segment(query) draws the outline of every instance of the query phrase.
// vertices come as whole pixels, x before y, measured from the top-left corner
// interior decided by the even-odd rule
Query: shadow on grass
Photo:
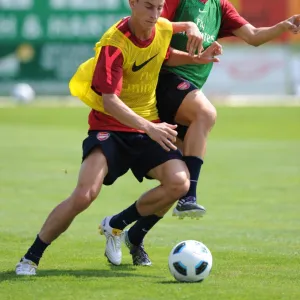
[[[182,282],[176,281],[175,279],[173,280],[169,280],[159,281],[156,283],[168,285],[169,284],[185,285],[194,284],[198,284],[201,282]]]
[[[138,268],[137,267],[131,264],[122,264],[118,266],[108,263],[107,263],[111,270],[114,271],[134,271]]]
[[[137,278],[160,278],[159,276],[142,274],[134,272],[128,272],[129,270],[133,271],[136,269],[131,265],[124,265],[120,266],[111,266],[111,270],[92,269],[74,270],[44,269],[38,270],[37,276],[16,276],[15,272],[13,271],[0,272],[0,282],[7,281],[18,281],[35,280],[35,278],[52,277],[59,277],[63,276],[72,277],[77,277],[81,279],[88,278],[113,278],[111,277],[118,278],[116,277],[122,278],[126,277]]]

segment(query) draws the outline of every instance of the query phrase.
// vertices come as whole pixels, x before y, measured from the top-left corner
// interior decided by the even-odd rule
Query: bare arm
[[[285,32],[286,32],[286,30],[283,24],[281,23],[271,27],[265,27],[257,28],[251,25],[252,24],[247,24],[238,29],[234,31],[233,30],[234,36],[235,35],[243,40],[247,43],[254,46],[259,46],[274,39],[278,37]]]
[[[121,123],[135,129],[143,131],[152,139],[162,146],[161,147],[167,151],[170,151],[170,149],[177,150],[176,146],[173,144],[176,140],[177,133],[174,129],[178,126],[165,123],[153,123],[149,121],[138,115],[131,109],[115,94],[103,94],[102,96],[104,108],[105,110]]]
[[[177,66],[186,65],[195,64],[194,57],[185,52],[177,50],[173,48],[171,48],[169,58],[164,64],[168,66]]]
[[[257,28],[250,24],[247,24],[238,29],[233,31],[234,35],[235,35],[243,40],[247,43],[254,46],[259,46],[268,42],[280,36],[285,32],[291,32],[295,34],[300,33],[300,15],[296,15],[292,17],[271,27],[263,27]]]
[[[188,39],[186,50],[190,55],[194,55],[196,52],[201,53],[203,49],[203,36],[198,27],[194,22],[172,22],[173,30],[173,34],[183,32],[187,35]]]
[[[151,127],[152,123],[136,114],[132,109],[131,109],[122,101],[120,99],[116,94],[103,94],[102,98],[105,111],[109,113],[110,114],[121,123],[129,127],[146,132],[149,131],[150,127]]]
[[[213,62],[219,62],[219,58],[214,57],[222,54],[222,47],[218,42],[214,42],[214,43],[203,52],[202,52],[200,56],[196,55],[192,56],[185,52],[184,52],[171,48],[169,59],[165,62],[165,65],[170,66],[176,66],[194,64],[205,64]]]
[[[173,32],[174,34],[187,31],[189,29],[192,27],[194,27],[196,24],[192,22],[172,22]]]

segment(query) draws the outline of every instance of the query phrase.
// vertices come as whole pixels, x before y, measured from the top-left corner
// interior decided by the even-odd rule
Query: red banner
[[[288,14],[288,1],[278,0],[240,0],[241,5],[240,6],[240,14],[254,26],[257,27],[261,27],[272,26],[276,24],[281,21],[286,19]],[[289,35],[285,34],[279,39],[282,41],[287,41]]]
[[[288,10],[288,14],[287,18],[291,16],[296,14],[300,14],[300,0],[289,0]],[[292,42],[296,42],[300,43],[300,36],[299,34],[297,35],[290,34],[289,37]]]
[[[263,27],[272,26],[296,14],[300,14],[300,0],[231,0],[230,2],[234,5],[240,14],[255,27]],[[286,33],[276,40],[278,42],[300,42],[300,35],[295,35]],[[230,39],[230,41],[236,42],[236,39]]]

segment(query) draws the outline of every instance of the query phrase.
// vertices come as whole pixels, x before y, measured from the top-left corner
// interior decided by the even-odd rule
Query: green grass
[[[124,248],[123,266],[111,267],[103,256],[105,240],[97,235],[97,223],[106,215],[115,213],[132,203],[143,191],[153,186],[154,182],[137,183],[131,174],[119,179],[114,186],[105,188],[93,205],[76,219],[68,231],[50,246],[40,264],[38,276],[33,278],[16,277],[13,272],[15,264],[29,247],[50,210],[71,192],[76,182],[81,159],[81,142],[86,135],[88,111],[84,108],[46,108],[22,107],[0,109],[0,299],[73,299],[116,299],[121,300],[196,299],[223,300],[300,299],[300,241],[299,237],[300,221],[300,108],[219,108],[217,124],[210,137],[207,155],[198,189],[200,202],[208,209],[206,217],[198,221],[174,219],[170,213],[150,232],[146,240],[146,246],[154,265],[149,268],[132,267],[130,255]],[[213,270],[209,278],[200,284],[177,284],[169,273],[167,263],[168,253],[177,242],[186,239],[202,240],[210,249],[214,260]]]

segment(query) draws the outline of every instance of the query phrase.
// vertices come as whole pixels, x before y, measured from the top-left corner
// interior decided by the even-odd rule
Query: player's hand
[[[176,141],[177,133],[176,129],[177,125],[173,125],[166,123],[152,123],[149,129],[146,133],[148,134],[150,138],[158,143],[164,150],[168,151],[172,150],[176,150],[177,148],[174,144]]]
[[[188,38],[187,47],[186,49],[187,51],[190,55],[194,55],[197,52],[199,55],[203,50],[203,36],[198,27],[195,23],[191,22],[189,22],[189,28],[185,31]]]
[[[195,63],[200,64],[207,64],[213,62],[219,62],[220,60],[216,56],[222,55],[223,51],[222,46],[217,42],[215,42],[210,46],[203,52],[202,52],[200,56],[196,56],[196,54],[193,59],[194,59]]]
[[[300,15],[298,14],[299,15],[295,15],[283,22],[283,23],[288,31],[292,32],[294,34],[299,34],[300,32]]]

